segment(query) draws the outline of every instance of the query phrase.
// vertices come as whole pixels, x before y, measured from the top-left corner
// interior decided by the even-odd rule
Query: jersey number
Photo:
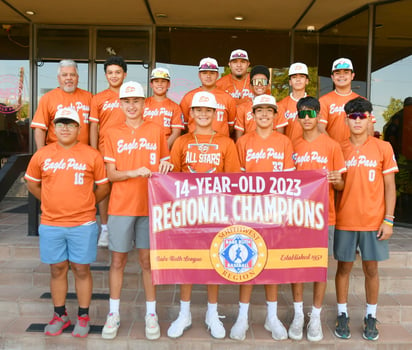
[[[75,177],[74,184],[77,185],[83,185],[84,183],[84,173],[75,173]]]

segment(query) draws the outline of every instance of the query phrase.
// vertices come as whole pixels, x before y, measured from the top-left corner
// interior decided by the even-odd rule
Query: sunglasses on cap
[[[264,86],[268,85],[268,80],[263,78],[258,78],[256,79],[252,79],[252,85],[255,86],[261,85]]]
[[[237,58],[241,58],[246,59],[247,57],[247,55],[245,53],[241,52],[237,52],[233,54],[231,58],[233,59]]]
[[[207,63],[202,64],[199,68],[199,69],[206,70],[218,70],[218,68],[215,64],[206,62]]]
[[[347,116],[349,119],[356,120],[358,118],[362,120],[368,118],[368,115],[364,113],[360,112],[355,112],[353,113],[347,114]]]
[[[337,63],[333,68],[333,70],[346,69],[351,69],[350,65],[348,63],[344,62],[345,63]]]
[[[317,117],[317,112],[314,110],[301,110],[299,111],[298,112],[298,118],[301,119],[305,119],[307,115],[308,117],[308,118],[312,119]]]

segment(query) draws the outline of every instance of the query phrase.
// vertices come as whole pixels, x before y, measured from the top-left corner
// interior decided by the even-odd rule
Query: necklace
[[[212,142],[214,136],[216,132],[214,131],[213,131],[210,139],[208,143],[199,143],[199,142],[195,133],[193,133],[196,143],[196,144],[198,148],[201,153],[207,153]]]
[[[340,96],[348,96],[352,94],[352,90],[350,90],[350,92],[345,94],[337,92],[336,88],[335,91],[335,93]]]

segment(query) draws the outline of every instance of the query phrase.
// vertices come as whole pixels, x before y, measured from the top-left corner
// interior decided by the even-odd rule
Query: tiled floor
[[[172,340],[166,337],[167,327],[177,314],[179,299],[179,288],[175,286],[159,286],[158,291],[158,310],[162,332],[161,338],[157,341],[151,342],[144,339],[144,326],[142,321],[144,314],[144,296],[138,284],[136,254],[131,256],[127,271],[127,282],[123,293],[121,307],[122,325],[115,341],[103,341],[99,334],[90,334],[87,339],[75,339],[69,334],[63,334],[58,337],[46,337],[41,333],[29,333],[24,330],[32,323],[46,323],[49,319],[52,307],[50,301],[38,298],[41,294],[48,291],[48,266],[40,263],[38,256],[38,237],[27,237],[27,214],[7,213],[9,209],[22,206],[22,199],[5,199],[0,204],[0,349],[110,349],[115,347],[116,350],[133,348],[146,349],[267,349],[280,345],[286,349],[412,349],[412,252],[412,229],[396,226],[394,235],[390,241],[391,259],[382,264],[381,282],[381,293],[379,305],[380,331],[380,339],[377,343],[362,340],[361,332],[364,303],[362,273],[359,266],[354,272],[354,281],[359,281],[350,294],[350,307],[352,334],[352,339],[345,341],[337,339],[333,334],[336,311],[333,283],[329,284],[322,315],[324,338],[319,344],[310,343],[305,340],[298,342],[291,341],[275,342],[263,327],[266,312],[263,286],[257,286],[254,290],[250,315],[250,329],[244,342],[237,342],[229,339],[217,340],[211,338],[203,323],[206,301],[205,286],[195,286],[192,301],[193,327],[177,340]],[[223,321],[228,334],[236,316],[238,291],[237,286],[223,286],[219,294],[220,312],[227,316]],[[288,325],[291,319],[292,302],[288,286],[280,286],[279,291],[279,317]],[[104,322],[108,304],[107,300],[97,300],[92,302],[90,313],[94,324],[101,326]],[[95,284],[94,293],[108,293],[107,284],[107,271],[94,272]],[[109,262],[109,255],[106,249],[99,250],[98,264],[106,266]],[[305,311],[309,311],[311,299],[311,288],[305,287]],[[74,320],[77,305],[75,301],[67,301],[69,313]],[[331,259],[330,270],[334,269],[336,263]],[[333,271],[330,271],[329,280],[333,280]]]

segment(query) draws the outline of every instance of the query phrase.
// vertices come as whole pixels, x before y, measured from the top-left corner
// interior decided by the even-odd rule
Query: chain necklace
[[[198,148],[201,153],[207,153],[214,137],[214,136],[216,133],[217,132],[213,131],[210,139],[208,143],[207,144],[205,143],[200,144],[195,133],[193,133],[195,140],[196,144]]]

